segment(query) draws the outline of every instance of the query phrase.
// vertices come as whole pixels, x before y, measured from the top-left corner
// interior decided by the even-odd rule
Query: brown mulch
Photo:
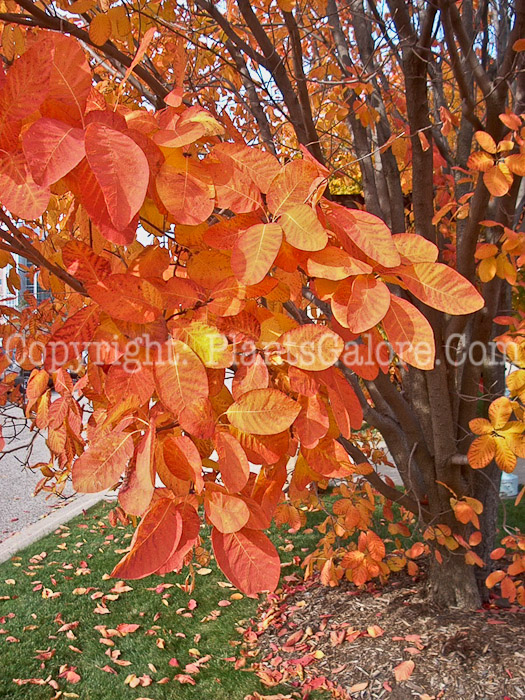
[[[267,686],[289,687],[293,697],[307,696],[310,691],[317,688],[328,690],[337,698],[408,700],[412,698],[454,700],[519,700],[525,697],[525,611],[519,607],[499,608],[494,605],[472,612],[438,610],[427,600],[424,580],[416,582],[404,574],[381,589],[358,591],[348,583],[336,588],[322,587],[318,581],[301,582],[291,576],[280,595],[269,596],[269,603],[261,608],[261,620],[244,636],[250,646],[259,650],[254,660],[257,675]],[[404,661],[414,661],[414,668],[408,680],[396,681],[394,668]]]

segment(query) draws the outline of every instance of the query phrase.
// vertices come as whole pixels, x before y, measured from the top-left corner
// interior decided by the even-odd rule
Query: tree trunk
[[[485,567],[474,567],[482,601],[487,602],[490,593],[485,584],[486,577],[490,574],[490,567],[491,561],[489,555],[495,547],[498,513],[500,500],[499,493],[502,472],[493,461],[489,466],[475,474],[476,480],[475,484],[474,497],[481,501],[483,505],[483,512],[480,517],[480,529],[482,536],[482,541],[475,549],[476,553],[485,563]]]
[[[473,566],[469,565],[465,562],[464,555],[441,550],[443,562],[439,563],[432,556],[429,575],[429,590],[432,600],[438,607],[445,608],[457,607],[466,610],[474,610],[479,608],[482,601]]]

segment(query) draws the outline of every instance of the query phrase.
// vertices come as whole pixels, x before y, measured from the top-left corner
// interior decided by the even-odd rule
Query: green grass
[[[109,528],[106,516],[111,506],[100,504],[87,513],[25,550],[20,555],[0,566],[0,698],[37,700],[50,698],[55,694],[50,686],[27,685],[17,686],[12,679],[55,679],[60,689],[84,700],[116,700],[121,698],[241,700],[249,693],[290,692],[285,688],[268,689],[263,686],[253,672],[234,669],[234,663],[225,659],[240,656],[241,628],[256,612],[258,601],[245,598],[238,600],[229,598],[235,592],[216,568],[213,558],[207,566],[212,573],[196,576],[195,591],[189,595],[178,586],[184,584],[185,575],[170,575],[128,582],[132,590],[116,594],[111,592],[117,581],[103,578],[121,557],[120,551],[129,545],[132,527]],[[301,549],[310,546],[318,533],[302,534],[292,541],[282,530],[271,534],[276,546],[282,547],[282,562],[291,562],[295,554],[305,556]],[[103,635],[94,626],[102,625],[113,630],[121,623],[139,623],[141,628],[129,635],[109,637],[114,646],[106,646]],[[172,680],[176,674],[184,674],[186,665],[208,655],[212,658],[194,675],[196,686],[186,685]],[[124,683],[128,674],[151,677],[153,682],[147,687],[131,688]],[[75,667],[81,682],[73,683],[59,676],[62,665]],[[103,599],[102,595],[117,595],[116,600],[105,599],[108,614],[95,613]],[[131,662],[121,667],[105,653],[119,651],[118,661]],[[79,622],[70,632],[58,631],[63,624]],[[37,659],[37,655],[51,651],[55,654],[48,660]],[[295,570],[293,564],[282,569],[285,576]],[[191,598],[198,602],[194,611],[187,608]],[[180,663],[178,669],[168,664],[173,657]],[[162,591],[154,588],[160,584],[172,584]],[[108,666],[116,670],[116,675],[101,669]],[[165,685],[155,682],[166,677],[170,679]],[[222,608],[219,601],[227,601],[231,604]],[[43,551],[47,555],[40,561],[36,560]]]

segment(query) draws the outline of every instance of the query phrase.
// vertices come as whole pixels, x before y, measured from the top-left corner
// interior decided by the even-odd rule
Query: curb
[[[26,526],[21,530],[0,544],[0,565],[10,559],[13,555],[54,531],[61,525],[67,522],[99,502],[105,499],[108,494],[105,492],[100,493],[81,495],[68,505],[58,509],[36,522]]]

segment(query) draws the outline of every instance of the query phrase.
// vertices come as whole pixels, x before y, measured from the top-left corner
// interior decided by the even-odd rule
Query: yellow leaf
[[[496,197],[501,197],[508,193],[513,180],[513,177],[508,168],[502,163],[497,164],[484,173],[483,178],[484,184],[492,195]]]
[[[510,473],[514,471],[517,463],[517,457],[505,439],[501,437],[495,437],[495,457],[497,465],[505,472]]]
[[[495,429],[498,430],[504,427],[509,420],[512,413],[512,406],[510,400],[506,397],[500,397],[492,402],[488,411],[490,420]]]

